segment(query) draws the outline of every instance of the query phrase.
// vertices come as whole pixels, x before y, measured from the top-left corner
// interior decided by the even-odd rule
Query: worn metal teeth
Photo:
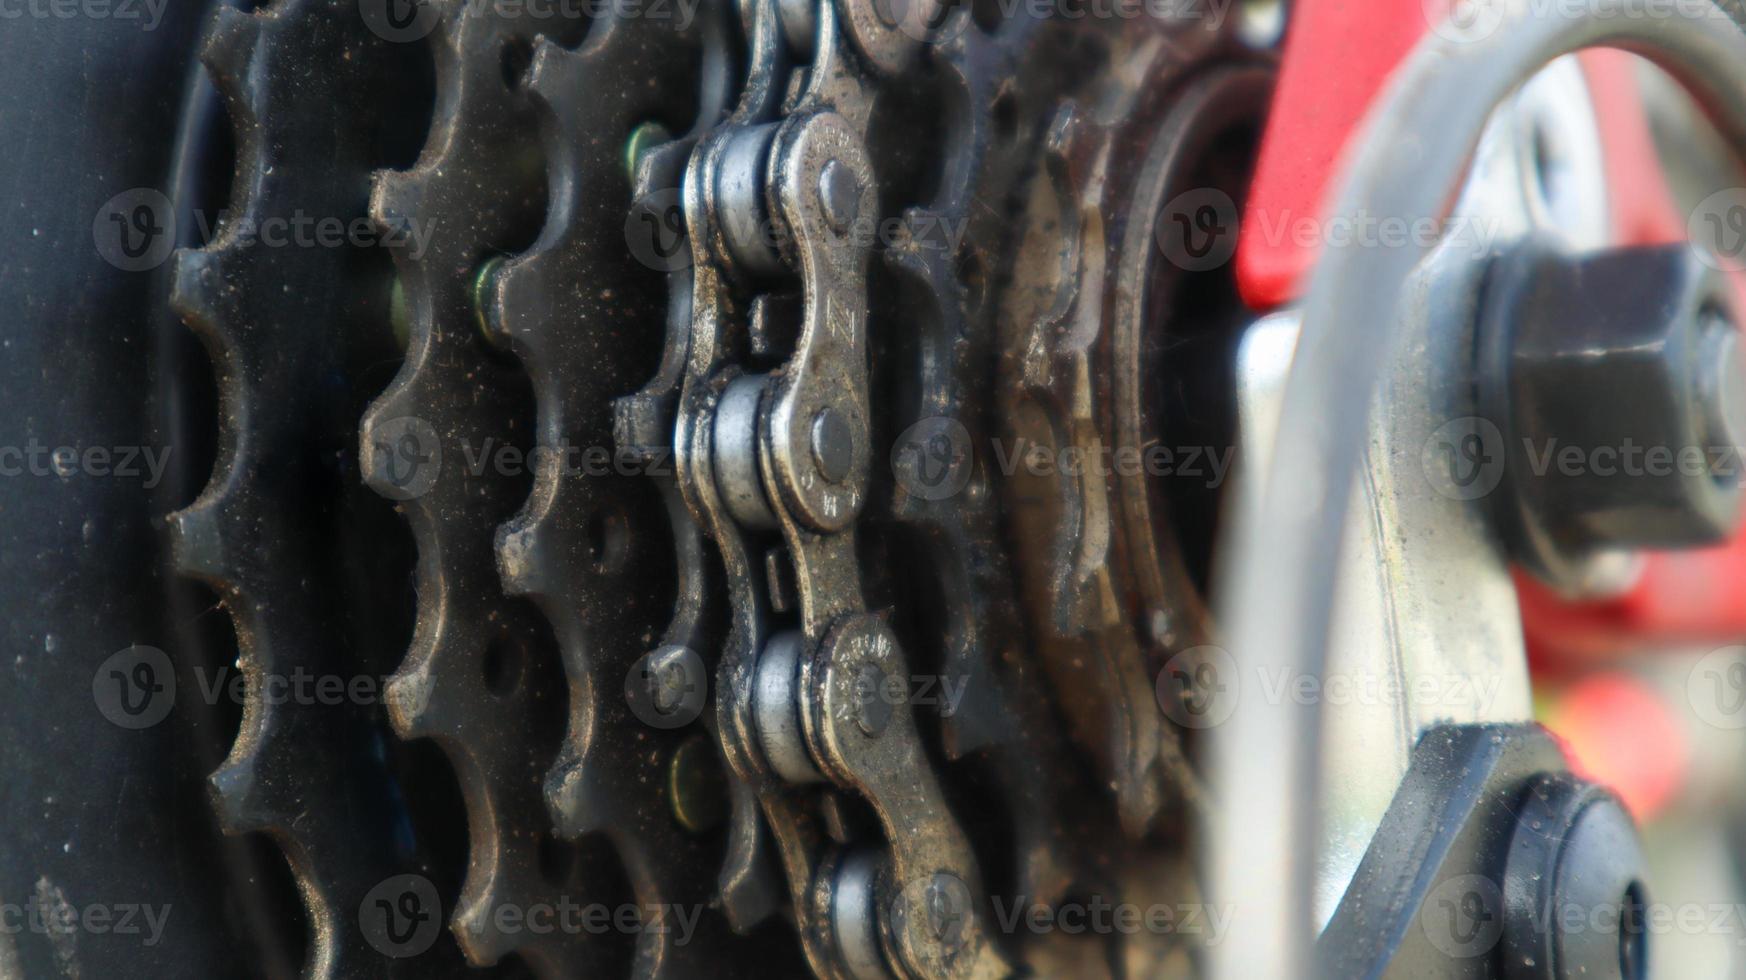
[[[370,948],[357,920],[368,890],[393,874],[413,870],[415,854],[394,835],[398,804],[392,776],[380,752],[386,728],[378,708],[273,695],[297,675],[352,677],[367,669],[371,630],[356,627],[375,593],[331,543],[347,533],[358,487],[347,467],[352,429],[347,405],[331,397],[333,383],[356,383],[359,356],[378,357],[389,341],[384,289],[359,277],[357,248],[318,247],[305,241],[272,248],[262,229],[303,216],[349,220],[364,213],[371,128],[378,122],[367,100],[382,52],[351,3],[340,0],[284,0],[259,14],[221,8],[201,57],[228,106],[238,147],[232,210],[208,247],[176,254],[171,304],[201,339],[215,363],[220,401],[220,451],[211,481],[193,505],[168,517],[175,566],[215,587],[234,622],[246,692],[238,740],[209,782],[222,826],[229,833],[265,832],[282,846],[306,905],[310,928],[303,975],[313,978],[385,975],[392,962]],[[439,952],[423,960],[425,971],[443,973]],[[328,283],[320,290],[290,290],[288,283]]]
[[[1037,23],[1020,18],[1004,22],[999,36],[969,25],[929,51],[947,117],[939,187],[930,205],[905,212],[902,236],[882,256],[901,284],[902,322],[914,330],[915,361],[897,366],[910,396],[894,405],[891,429],[898,439],[890,518],[918,530],[931,571],[927,586],[939,588],[943,617],[937,637],[944,685],[958,685],[961,699],[940,715],[943,749],[952,760],[984,754],[994,767],[1002,813],[1012,826],[1013,891],[1031,901],[1053,904],[1074,884],[1090,884],[1069,830],[1092,824],[1095,808],[1066,805],[1066,795],[1078,783],[1022,637],[1008,560],[999,540],[999,518],[988,472],[978,470],[977,449],[988,445],[980,412],[991,392],[983,366],[991,357],[992,339],[959,272],[963,242],[979,193],[999,200],[1001,180],[990,179],[983,161],[991,146],[993,108],[1003,82],[1009,82],[1037,33]],[[1018,147],[1005,145],[996,152],[1013,153]]]
[[[1146,263],[1155,247],[1144,234],[1152,215],[1144,196],[1159,177],[1142,141],[1155,139],[1184,79],[1218,61],[1222,42],[1215,33],[1148,24],[1148,29],[1110,35],[1083,104],[1062,98],[1038,141],[1039,170],[1027,189],[1011,267],[1016,285],[1001,298],[998,410],[1006,440],[1095,459],[1143,449],[1140,394],[1123,379],[1136,370],[1145,328],[1135,312],[1151,301]],[[1181,731],[1164,723],[1153,684],[1165,656],[1204,642],[1208,627],[1205,606],[1185,568],[1170,525],[1151,515],[1147,486],[1118,467],[1088,466],[1048,475],[1020,468],[1002,484],[1019,559],[1019,582],[1042,656],[1068,724],[1113,787],[1123,828],[1137,838],[1155,825],[1167,807],[1206,805],[1199,779],[1188,760]]]
[[[599,20],[585,48],[573,51],[544,40],[535,51],[527,87],[541,115],[550,162],[552,214],[536,246],[504,267],[490,290],[487,320],[524,365],[534,385],[540,462],[525,509],[497,533],[497,558],[506,591],[531,598],[552,624],[570,683],[570,729],[545,785],[548,804],[561,835],[603,834],[612,842],[640,905],[703,909],[714,902],[714,882],[702,871],[722,859],[707,785],[721,768],[714,741],[700,723],[707,678],[692,675],[696,688],[639,716],[626,696],[679,599],[668,509],[638,467],[664,471],[671,463],[620,452],[614,444],[614,406],[653,374],[662,348],[667,299],[665,281],[626,245],[634,173],[650,142],[639,135],[627,148],[607,134],[649,133],[687,107],[701,129],[719,119],[726,94],[719,5],[710,4],[687,29],[666,19],[611,14]],[[640,934],[633,975],[640,977],[739,976],[770,969],[769,958],[754,967],[723,916],[707,911],[686,943],[650,930]]]
[[[506,600],[495,568],[495,528],[514,513],[526,485],[498,461],[497,446],[526,447],[515,400],[523,382],[481,327],[476,297],[481,265],[526,245],[544,220],[546,204],[536,121],[515,68],[537,40],[528,17],[506,17],[496,5],[442,2],[430,39],[437,71],[437,108],[423,155],[412,171],[379,173],[370,210],[378,225],[422,243],[423,252],[398,247],[394,256],[409,310],[409,349],[399,377],[365,414],[359,436],[365,477],[375,491],[401,502],[419,551],[417,623],[410,650],[386,691],[391,716],[401,736],[433,738],[453,762],[467,809],[471,859],[450,926],[471,962],[487,965],[515,952],[546,976],[610,975],[623,952],[583,929],[501,929],[501,909],[527,910],[539,903],[612,901],[603,884],[617,879],[608,859],[589,852],[576,855],[555,877],[541,850],[550,851],[550,824],[538,787],[553,750],[536,721],[556,693],[539,681],[545,650],[531,612]],[[487,669],[508,664],[507,676]]]

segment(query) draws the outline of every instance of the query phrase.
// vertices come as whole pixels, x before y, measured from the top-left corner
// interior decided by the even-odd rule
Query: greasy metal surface
[[[168,517],[176,568],[211,585],[234,620],[246,693],[238,738],[210,783],[221,821],[228,833],[266,832],[283,848],[307,908],[310,938],[303,969],[309,978],[391,973],[391,962],[369,946],[358,919],[365,897],[381,880],[416,867],[416,843],[404,840],[395,779],[384,758],[385,720],[378,705],[280,697],[276,686],[302,676],[350,678],[367,671],[388,638],[368,625],[376,615],[364,568],[335,546],[370,547],[369,516],[356,497],[356,475],[332,461],[349,457],[352,404],[329,397],[325,384],[355,389],[361,357],[382,356],[386,294],[358,281],[356,254],[337,248],[267,248],[255,233],[271,220],[360,214],[367,190],[371,129],[382,124],[365,97],[384,52],[351,5],[334,0],[289,0],[256,14],[223,7],[208,32],[203,59],[231,114],[239,150],[231,216],[208,246],[176,255],[172,305],[206,344],[218,375],[220,447],[211,482],[194,504]],[[421,967],[420,974],[456,968],[438,955]],[[333,122],[312,126],[305,114],[314,105]],[[330,70],[311,77],[309,63],[330,63]],[[289,291],[289,282],[324,286]]]
[[[498,531],[497,558],[507,592],[531,597],[552,624],[569,678],[570,724],[563,749],[546,781],[546,797],[559,831],[568,837],[601,831],[614,844],[640,906],[702,907],[713,898],[714,883],[704,870],[721,863],[721,834],[696,834],[679,825],[667,772],[694,726],[657,727],[637,717],[623,691],[671,613],[676,571],[663,499],[618,455],[611,470],[587,469],[572,453],[612,447],[615,399],[634,393],[656,364],[667,297],[662,279],[626,250],[625,229],[631,210],[632,176],[611,134],[627,133],[644,120],[665,119],[681,127],[691,115],[706,130],[723,112],[722,7],[711,6],[686,31],[658,18],[610,15],[598,20],[584,46],[574,52],[543,38],[536,48],[526,85],[543,117],[554,205],[538,243],[505,267],[493,290],[494,321],[534,382],[541,456],[531,496],[520,514]],[[682,945],[669,936],[643,933],[633,976],[754,975],[749,945],[728,935],[728,919],[709,911]],[[659,83],[623,86],[621,79],[647,74]],[[754,969],[774,969],[779,959],[765,951]]]
[[[853,528],[865,505],[873,451],[868,366],[866,277],[871,245],[862,233],[878,216],[879,186],[865,147],[878,89],[858,75],[834,6],[819,12],[806,87],[768,137],[755,89],[738,121],[696,155],[687,184],[687,208],[693,230],[726,229],[694,239],[698,269],[690,363],[679,440],[686,494],[728,558],[729,579],[755,575],[753,549],[784,548],[773,567],[792,574],[792,587],[767,598],[756,581],[733,586],[735,634],[721,660],[722,735],[739,776],[756,784],[783,851],[799,929],[814,969],[834,975],[865,955],[844,948],[827,924],[835,909],[836,859],[820,851],[811,788],[788,788],[773,778],[761,732],[788,731],[788,711],[800,714],[811,756],[824,754],[848,719],[820,710],[825,636],[840,617],[866,608]],[[880,774],[841,755],[824,769],[843,787],[859,790],[885,826],[898,880],[881,877],[878,909],[878,926],[894,969],[933,975],[993,975],[1006,969],[978,927],[945,943],[919,912],[929,878],[939,871],[980,893],[974,858],[928,771],[916,730],[880,712],[877,721],[858,718],[854,729],[917,765],[899,793]],[[732,389],[758,397],[756,411],[719,415],[718,396],[738,374],[730,329],[741,314],[732,290],[735,260],[766,264],[732,228],[768,220],[781,234],[781,255],[798,276],[801,300],[799,333],[766,383]],[[797,615],[803,642],[797,685],[758,683],[757,658],[771,641],[765,625],[771,615]],[[768,155],[769,204],[742,195],[750,146]],[[801,764],[791,738],[771,743],[787,773],[810,783],[812,766]],[[876,63],[894,64],[914,42],[887,29],[891,47],[878,50]],[[782,538],[752,545],[766,507],[773,511]],[[838,804],[821,811],[834,837],[844,832]],[[794,705],[758,703],[759,695],[795,698]],[[748,479],[754,453],[763,493]],[[910,673],[891,643],[899,678]],[[867,51],[866,23],[857,41]],[[775,16],[763,5],[753,15]]]
[[[1142,381],[1169,310],[1147,308],[1158,283],[1177,275],[1158,252],[1156,229],[1164,203],[1191,189],[1191,173],[1216,137],[1253,119],[1265,103],[1269,74],[1265,66],[1210,68],[1225,52],[1216,36],[1197,30],[1180,38],[1155,26],[1111,39],[1113,70],[1077,100],[1062,102],[1046,134],[1040,171],[1027,192],[1012,288],[1003,296],[998,417],[1008,447],[1037,446],[1054,459],[1103,460],[1118,452],[1140,452],[1158,438],[1156,407],[1143,404]],[[1019,580],[1047,670],[1077,739],[1092,751],[1105,778],[1114,782],[1124,828],[1138,836],[1170,801],[1205,802],[1184,750],[1180,732],[1156,708],[1153,680],[1165,659],[1205,642],[1209,629],[1204,603],[1184,567],[1170,519],[1145,479],[1124,478],[1116,467],[1087,465],[1043,470],[1021,465],[1003,481]]]
[[[437,108],[423,153],[413,170],[378,173],[370,212],[383,229],[419,230],[427,242],[422,255],[401,247],[394,257],[410,310],[410,343],[400,375],[364,416],[359,436],[365,476],[373,490],[401,503],[418,548],[418,619],[410,650],[387,688],[389,708],[401,736],[433,738],[450,758],[467,805],[471,856],[450,926],[471,960],[484,965],[515,952],[547,976],[610,971],[627,958],[618,943],[577,930],[500,929],[498,910],[566,899],[578,904],[615,901],[616,868],[597,850],[565,857],[562,847],[548,843],[552,823],[538,787],[557,747],[540,739],[536,720],[561,693],[541,682],[552,654],[526,608],[506,602],[492,546],[498,525],[511,517],[525,494],[524,484],[487,454],[481,467],[467,463],[503,444],[525,447],[529,438],[516,402],[520,384],[513,363],[490,348],[477,326],[472,275],[480,260],[517,249],[541,226],[547,204],[535,113],[518,77],[505,71],[505,50],[532,50],[535,22],[458,0],[440,5],[429,39],[436,61]],[[507,678],[494,689],[486,674],[492,659],[503,664]]]
[[[539,18],[467,0],[416,8],[429,36],[380,45],[343,0],[285,0],[257,14],[231,13],[216,36],[280,18],[330,18],[334,36],[307,31],[279,69],[221,65],[228,88],[297,91],[297,109],[236,100],[242,146],[240,204],[371,216],[390,241],[394,272],[360,284],[339,250],[184,262],[181,306],[215,350],[227,447],[209,497],[183,516],[182,560],[217,583],[236,616],[251,680],[288,664],[341,673],[399,665],[378,705],[313,710],[251,698],[236,755],[280,793],[260,826],[283,839],[312,917],[310,975],[428,974],[458,966],[452,945],[398,962],[359,946],[361,894],[399,871],[443,877],[416,849],[419,814],[396,798],[394,739],[431,739],[452,766],[466,815],[466,872],[448,923],[466,959],[549,976],[797,973],[785,919],[816,976],[996,977],[1023,970],[1091,976],[1181,973],[1192,939],[1154,936],[1065,941],[989,913],[1096,898],[1193,900],[1180,851],[1183,810],[1203,802],[1177,747],[1157,721],[1146,657],[1129,642],[1116,709],[1127,755],[1166,758],[1171,778],[1116,791],[1075,753],[1041,664],[1071,655],[1033,648],[1013,578],[1035,555],[1018,553],[987,452],[955,496],[922,494],[899,455],[901,431],[955,421],[978,444],[996,432],[999,294],[1014,282],[1011,226],[1061,92],[1096,92],[1095,119],[1146,104],[1130,133],[1170,148],[1182,133],[1158,123],[1208,32],[1117,43],[1107,24],[1043,31],[1022,14],[993,21],[917,3],[894,16],[860,0],[810,7],[746,0],[736,34],[725,2],[678,21],[612,8],[589,20]],[[436,107],[421,157],[404,172],[352,151],[346,134],[308,129],[402,59],[362,58],[366,48],[433,57]],[[566,901],[696,907],[700,926],[682,942],[660,929],[614,936],[502,926],[503,914]],[[398,529],[361,483],[406,515],[416,553],[416,615],[409,649],[378,604],[405,594],[389,555]],[[390,319],[407,349],[397,378],[351,428],[370,385],[342,378],[349,402],[314,383],[346,370],[340,350],[392,366]],[[1139,255],[1158,201],[1122,188],[1107,205],[1142,212],[1105,287],[1124,298],[1152,272]],[[1132,554],[1116,579],[1198,617],[1196,597]],[[1177,560],[1131,485],[1122,535]],[[1095,362],[1121,364],[1150,327],[1132,307]],[[317,495],[290,492],[267,447],[278,447],[328,481]],[[375,794],[413,842],[383,839],[346,804]],[[692,260],[651,264],[634,231],[659,225]],[[923,106],[938,111],[939,140],[918,142],[904,123]],[[309,460],[346,459],[355,431],[360,473],[323,471]],[[671,697],[704,713],[667,726]],[[366,534],[347,521],[355,504],[371,514]],[[234,777],[222,801],[250,798]],[[344,67],[312,81],[310,65]]]
[[[967,284],[959,271],[975,252],[967,241],[951,247],[949,229],[964,231],[1010,192],[1006,173],[1024,151],[1018,131],[996,132],[995,100],[1014,97],[1015,76],[1053,46],[1037,22],[1015,18],[993,34],[969,27],[930,50],[946,115],[938,188],[930,202],[905,210],[903,229],[882,255],[898,286],[890,311],[875,305],[874,323],[896,329],[889,372],[902,379],[886,409],[885,434],[894,441],[890,463],[895,478],[888,495],[876,494],[869,504],[876,516],[919,536],[911,574],[923,580],[910,594],[936,589],[941,615],[905,638],[919,662],[930,652],[944,684],[957,683],[962,700],[939,720],[942,748],[950,759],[986,759],[995,772],[996,794],[1012,837],[1013,893],[1047,905],[1093,880],[1084,838],[1105,814],[1075,801],[1085,795],[1031,649],[1025,641],[992,475],[972,450],[987,443],[986,410],[992,396],[992,325],[985,313],[987,283]]]

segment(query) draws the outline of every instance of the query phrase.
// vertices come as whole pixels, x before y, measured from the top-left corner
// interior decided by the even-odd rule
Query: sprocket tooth
[[[225,286],[224,253],[210,249],[178,249],[173,259],[171,308],[199,333],[208,350],[216,357],[226,354],[231,345],[229,338],[222,335],[224,325],[234,318],[233,294]]]
[[[385,693],[391,721],[396,731],[402,738],[411,739],[427,737],[436,730],[430,717],[435,682],[427,665],[439,658],[435,653],[419,657],[416,661],[406,664],[389,679]]]
[[[167,521],[171,534],[171,551],[176,568],[180,573],[223,587],[234,585],[224,580],[230,566],[225,553],[225,536],[221,514],[227,507],[228,497],[223,489],[211,488],[191,506],[169,516]]]
[[[369,200],[372,218],[389,233],[424,226],[424,250],[392,249],[411,316],[407,358],[392,385],[366,411],[360,427],[362,465],[370,488],[400,502],[420,557],[416,636],[390,686],[391,712],[402,737],[430,737],[452,763],[466,807],[471,860],[449,926],[471,963],[486,966],[514,953],[543,976],[603,975],[622,954],[610,941],[582,930],[509,930],[499,926],[499,909],[567,901],[580,905],[614,899],[606,889],[618,874],[590,851],[561,883],[548,881],[540,863],[542,842],[552,836],[540,782],[555,747],[544,742],[536,710],[553,691],[535,672],[548,652],[531,617],[498,575],[497,532],[519,504],[518,482],[508,472],[466,466],[465,452],[518,436],[514,368],[481,337],[475,286],[483,257],[497,255],[541,221],[538,171],[503,163],[529,159],[539,134],[525,87],[504,85],[502,51],[526,42],[525,21],[491,5],[447,0],[430,42],[437,50],[437,111],[420,160],[411,171],[378,174]],[[444,458],[415,489],[403,485],[390,470],[405,457],[397,448],[412,430]],[[508,689],[489,687],[482,661],[500,644],[522,650],[521,680]],[[517,332],[491,329],[490,343]]]
[[[623,692],[640,659],[656,647],[675,604],[666,499],[637,473],[593,472],[555,464],[542,466],[524,508],[498,535],[498,559],[507,589],[527,594],[552,626],[570,682],[571,716],[565,747],[545,780],[547,802],[561,836],[604,833],[624,865],[640,906],[700,907],[715,904],[714,888],[696,867],[721,856],[715,835],[681,828],[669,778],[682,746],[700,730],[691,718],[666,727],[635,715]],[[615,11],[596,24],[585,47],[575,52],[548,45],[537,56],[531,84],[547,144],[552,213],[536,248],[503,270],[493,311],[534,385],[540,446],[549,460],[571,447],[612,449],[615,399],[635,393],[654,363],[665,314],[665,281],[629,254],[622,231],[631,207],[631,179],[619,140],[704,85],[700,31]],[[679,943],[657,930],[639,934],[634,977],[747,976],[756,967],[746,946],[733,942],[727,918],[707,912],[692,943]],[[648,84],[623,85],[625,78],[650,79]],[[705,110],[701,126],[714,122],[715,112]]]
[[[257,60],[264,24],[262,16],[225,4],[216,11],[199,56],[214,83],[227,98],[245,102],[240,95],[251,67]]]
[[[500,528],[496,548],[498,568],[505,592],[517,596],[532,596],[551,591],[553,584],[546,576],[544,570],[550,566],[550,559],[544,552],[544,545],[549,536],[548,522],[541,518],[518,519]]]
[[[226,833],[238,834],[267,830],[272,825],[272,817],[259,796],[257,788],[260,784],[258,769],[258,759],[252,752],[226,761],[208,777],[208,785],[221,826]]]
[[[601,801],[611,799],[609,789],[600,785],[601,781],[597,765],[591,765],[588,752],[582,751],[575,755],[566,755],[553,765],[546,777],[544,793],[556,830],[560,835],[573,838],[602,829],[605,824],[601,814],[607,809]]]
[[[416,868],[419,842],[393,839],[388,821],[359,825],[357,812],[394,812],[396,791],[388,762],[373,751],[387,730],[379,709],[356,701],[334,706],[271,696],[277,682],[297,677],[373,673],[367,657],[381,652],[374,631],[355,627],[378,592],[356,567],[318,542],[354,533],[359,496],[332,467],[350,441],[344,406],[334,406],[334,380],[347,389],[381,357],[389,335],[359,298],[352,251],[299,246],[271,250],[239,229],[301,214],[359,218],[378,109],[368,101],[388,52],[349,4],[328,0],[280,0],[269,13],[251,14],[225,6],[213,20],[203,54],[238,135],[234,213],[207,248],[177,255],[171,301],[211,352],[219,393],[219,456],[209,485],[192,506],[170,517],[167,528],[180,571],[212,583],[234,623],[244,695],[240,733],[208,785],[221,825],[228,833],[263,832],[278,843],[297,882],[312,927],[303,973],[312,980],[391,973],[390,959],[371,947],[358,918],[365,898],[381,881]],[[452,954],[437,952],[426,963],[439,976],[459,966]],[[364,533],[363,549],[380,543]]]
[[[531,95],[548,108],[558,105],[578,91],[577,82],[586,80],[587,58],[578,52],[565,48],[549,38],[542,38],[536,47],[527,78],[527,87]]]
[[[423,168],[410,171],[378,171],[373,178],[369,207],[369,214],[377,229],[397,239],[403,239],[412,227],[412,216],[425,212],[424,199],[427,185],[426,172]]]

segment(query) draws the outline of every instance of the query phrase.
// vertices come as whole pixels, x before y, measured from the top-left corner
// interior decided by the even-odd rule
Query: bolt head
[[[1727,458],[1726,447],[1739,444],[1735,433],[1746,432],[1746,365],[1738,356],[1725,279],[1685,245],[1626,248],[1573,257],[1543,244],[1530,242],[1523,251],[1500,259],[1489,288],[1489,329],[1503,338],[1500,385],[1504,404],[1493,409],[1507,420],[1508,475],[1514,491],[1518,557],[1556,585],[1577,572],[1583,560],[1602,550],[1693,547],[1720,541],[1732,531],[1740,515],[1739,457]]]

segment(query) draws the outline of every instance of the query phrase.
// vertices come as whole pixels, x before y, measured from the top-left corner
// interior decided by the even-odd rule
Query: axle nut
[[[1739,443],[1746,432],[1746,364],[1741,361],[1726,281],[1686,244],[1618,249],[1576,257],[1541,242],[1530,242],[1495,262],[1483,302],[1481,381],[1484,409],[1504,433],[1508,494],[1501,494],[1504,527],[1517,560],[1555,587],[1578,592],[1594,559],[1612,551],[1693,547],[1726,539],[1739,522],[1741,504]]]

